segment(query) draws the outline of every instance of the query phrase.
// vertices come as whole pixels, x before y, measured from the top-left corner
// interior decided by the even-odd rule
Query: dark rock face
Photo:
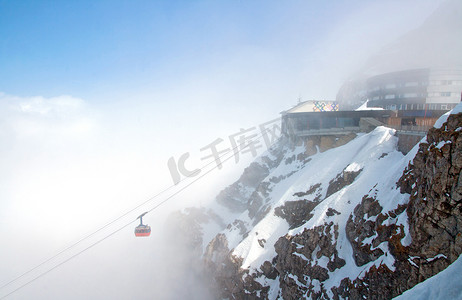
[[[398,183],[401,192],[410,194],[410,199],[407,207],[400,206],[384,215],[380,213],[377,217],[375,222],[368,224],[367,217],[373,206],[373,202],[363,200],[361,207],[356,208],[348,223],[347,230],[350,240],[361,239],[361,235],[372,236],[374,233],[377,237],[373,240],[372,246],[376,245],[382,241],[388,241],[388,247],[395,259],[395,271],[389,270],[386,266],[374,267],[369,270],[362,279],[357,279],[352,282],[345,278],[339,286],[333,290],[336,299],[342,297],[376,299],[390,299],[411,288],[418,283],[440,272],[459,257],[462,252],[462,180],[460,173],[462,166],[462,137],[460,129],[462,125],[462,114],[448,116],[448,121],[439,129],[431,129],[428,134],[426,143],[420,144],[418,152],[413,161],[404,172]],[[407,213],[410,234],[413,242],[408,246],[402,246],[401,239],[405,236],[402,228],[396,226],[384,226],[384,221],[388,219],[394,219],[403,212]],[[352,242],[355,252],[367,260],[370,249],[358,248],[358,243]],[[378,208],[372,209],[375,213],[380,212]],[[363,262],[356,260],[357,265]]]
[[[330,182],[329,181],[329,186],[327,190],[326,198],[339,191],[346,186],[352,183],[361,172],[363,170],[358,170],[360,171],[352,172],[344,171],[336,176],[337,177]]]
[[[320,196],[319,189],[320,191],[321,184],[319,183],[312,186],[305,192],[298,192],[293,195],[294,196],[298,197],[302,197],[314,194],[316,193],[316,198],[315,199],[315,200],[319,200]],[[315,192],[319,192],[317,193]]]
[[[300,234],[293,236],[287,235],[281,238],[276,242],[275,247],[277,253],[276,262],[276,268],[280,276],[280,285],[283,299],[298,299],[305,295],[308,297],[317,298],[326,292],[322,288],[320,292],[315,292],[311,283],[314,279],[321,283],[329,278],[328,271],[332,271],[345,265],[345,261],[341,258],[339,258],[336,246],[338,235],[338,225],[334,225],[332,222],[310,229],[306,229]],[[319,265],[316,261],[324,257],[328,261],[325,267]],[[300,284],[296,285],[294,281],[294,276]]]
[[[462,252],[462,180],[460,176],[462,165],[462,134],[456,130],[462,126],[462,114],[450,116],[442,129],[431,129],[428,134],[426,144],[421,144],[419,151],[409,169],[407,176],[414,184],[411,188],[411,197],[408,209],[408,216],[414,220],[410,229],[411,236],[418,247],[410,247],[411,254],[420,252],[430,257],[440,254],[445,254],[450,262],[454,261]]]
[[[408,168],[406,177],[413,185],[401,181],[403,190],[410,189],[411,196],[407,212],[409,219],[413,221],[410,227],[410,231],[413,241],[410,247],[410,254],[427,258],[431,258],[438,254],[444,254],[446,258],[443,268],[458,258],[462,251],[462,179],[460,175],[462,166],[462,137],[460,129],[462,125],[462,114],[451,115],[441,129],[431,129],[428,134],[426,143],[422,143],[412,164]],[[426,271],[424,267],[421,271],[423,277],[429,277],[432,271]]]
[[[336,215],[340,215],[341,213],[334,209],[330,208],[329,207],[326,213],[326,215],[330,217]]]
[[[311,198],[315,199],[311,200],[306,199],[294,201],[288,201],[282,206],[276,207],[274,212],[276,216],[278,216],[286,220],[289,224],[291,229],[298,227],[302,225],[306,222],[311,219],[312,215],[311,212],[320,202],[321,195],[320,190],[321,184],[317,184],[310,187],[308,191],[295,193],[294,196],[299,197],[304,197],[309,196],[315,194]]]
[[[352,246],[356,265],[361,266],[375,260],[385,253],[379,248],[374,249],[373,245],[362,242],[366,239],[375,236],[379,228],[377,222],[376,222],[362,218],[370,212],[367,210],[373,207],[378,207],[379,212],[382,209],[378,203],[378,201],[367,197],[363,197],[362,203],[355,207],[354,216],[350,215],[346,225],[346,231],[347,237]],[[381,230],[388,233],[392,230],[386,229],[388,230]],[[377,216],[377,213],[372,216]],[[377,245],[381,243],[378,241]]]
[[[275,208],[274,214],[286,220],[289,224],[291,229],[298,227],[302,225],[309,220],[310,220],[313,215],[310,212],[316,207],[319,202],[317,202],[306,200],[300,200],[296,201],[288,201],[282,206]]]
[[[265,261],[260,268],[264,275],[268,278],[272,279],[276,279],[279,274],[277,270],[273,264],[268,261]]]

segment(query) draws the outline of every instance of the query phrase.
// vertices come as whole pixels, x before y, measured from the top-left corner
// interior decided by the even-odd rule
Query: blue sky
[[[202,147],[217,138],[232,134],[240,128],[248,128],[278,117],[280,112],[297,103],[298,99],[335,99],[338,88],[374,54],[392,41],[420,25],[442,0],[333,1],[271,0],[240,1],[234,0],[162,1],[134,1],[108,0],[98,1],[0,0],[0,105],[22,102],[39,106],[34,112],[69,110],[68,96],[80,99],[88,118],[92,119],[113,131],[130,132],[127,136],[139,136],[141,141],[156,140],[153,151],[164,151],[165,160],[171,155]],[[42,97],[38,104],[34,97]]]
[[[103,95],[113,96],[115,88],[122,93],[154,86],[171,86],[184,79],[223,63],[237,53],[253,48],[267,49],[279,56],[298,56],[297,45],[302,49],[308,40],[315,44],[343,19],[367,1],[334,2],[324,1],[125,1],[0,1],[0,91],[10,94],[26,96],[41,95],[49,97],[64,94],[103,100]]]
[[[150,128],[163,131],[162,136],[184,135],[185,140],[203,136],[202,145],[218,136],[232,134],[237,128],[253,126],[274,118],[282,111],[297,103],[298,99],[334,99],[341,84],[362,67],[369,57],[397,38],[420,25],[442,0],[332,1],[273,0],[237,1],[211,0],[189,1],[123,1],[119,0],[87,1],[26,1],[0,0],[0,93],[27,101],[36,96],[48,99],[65,95],[81,99],[89,107],[89,111],[95,112],[125,128],[130,124],[142,124],[135,131]],[[182,149],[190,148],[167,137],[166,141]],[[174,124],[165,131],[165,123]],[[160,136],[158,132],[145,134]]]

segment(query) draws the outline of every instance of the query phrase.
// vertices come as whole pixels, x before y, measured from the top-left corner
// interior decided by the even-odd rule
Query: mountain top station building
[[[371,77],[366,80],[366,88],[365,92],[368,107],[380,107],[385,109],[394,110],[447,111],[452,109],[461,101],[462,85],[462,68],[446,68],[432,69],[415,69],[383,74]]]
[[[361,83],[355,82],[349,82],[342,87],[336,101],[314,100],[300,102],[295,106],[282,113],[281,131],[283,135],[295,141],[302,139],[306,141],[319,138],[319,144],[322,144],[322,139],[329,137],[331,144],[345,136],[353,137],[360,132],[368,132],[379,126],[384,126],[396,129],[401,141],[406,141],[400,150],[406,153],[421,139],[434,124],[438,118],[461,102],[462,84],[462,69],[447,69],[418,69],[382,74],[368,78]],[[343,110],[343,104],[350,110]]]
[[[294,137],[322,134],[347,134],[353,132],[366,132],[375,127],[382,125],[394,128],[401,131],[417,132],[421,135],[434,125],[439,117],[456,106],[461,101],[462,87],[462,68],[435,68],[413,69],[381,74],[360,80],[346,82],[339,91],[336,101],[314,100],[300,102],[289,110],[282,112],[282,133]]]
[[[339,90],[336,99],[342,109],[355,109],[367,101],[367,107],[379,107],[388,110],[427,111],[447,111],[452,109],[461,101],[462,85],[462,66],[458,67],[446,68],[432,68],[412,69],[375,75],[370,77],[347,81]]]

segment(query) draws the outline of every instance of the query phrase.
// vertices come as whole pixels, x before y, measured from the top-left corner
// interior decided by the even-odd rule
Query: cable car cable
[[[135,222],[136,221],[130,221],[130,222],[119,228],[106,236],[80,251],[68,258],[51,268],[46,271],[43,272],[37,276],[23,284],[17,288],[5,295],[0,297],[0,299],[4,299],[9,296],[23,288],[36,280],[49,273],[74,258],[93,247],[125,228]]]
[[[158,197],[164,193],[177,186],[176,185],[172,185],[167,188],[163,190],[152,196],[147,200],[126,212],[121,215],[115,219],[107,223],[95,231],[85,236],[57,253],[34,267],[18,276],[6,283],[0,286],[0,290],[11,284],[21,278],[56,258],[67,251],[73,248],[85,240],[93,236],[97,233],[108,227],[121,219],[137,209]],[[213,161],[206,164],[198,169],[202,170],[210,165],[214,163]],[[238,145],[233,148],[230,151],[234,152],[240,145]],[[189,178],[186,177],[181,179],[178,183],[180,183]],[[230,152],[227,152],[217,157],[221,158]],[[259,137],[254,139],[259,139],[263,136],[263,132]]]
[[[153,200],[165,192],[176,186],[175,184],[163,190],[154,196],[150,197],[149,199],[133,208],[117,218],[71,245],[40,264],[5,284],[0,287],[2,289],[35,270],[41,266],[57,257],[68,250],[74,247],[83,241],[94,235],[105,228],[114,223],[145,204]],[[133,220],[131,222],[118,229],[115,231],[74,255],[48,270],[22,285],[6,295],[1,297],[0,299],[3,299],[48,273],[77,256],[108,238],[134,222]],[[146,212],[148,213],[156,209],[181,192],[220,166],[216,164],[216,166],[204,173],[182,188],[159,203]],[[232,155],[224,159],[222,163],[226,162],[234,156],[234,150],[241,147],[241,151],[248,147],[253,141],[258,140],[264,136],[264,131],[259,135],[245,145],[244,146],[238,145],[217,157],[222,158],[231,152]],[[204,165],[200,170],[202,170],[213,162]],[[185,180],[188,178],[184,178],[180,182]],[[269,129],[265,129],[266,132]]]

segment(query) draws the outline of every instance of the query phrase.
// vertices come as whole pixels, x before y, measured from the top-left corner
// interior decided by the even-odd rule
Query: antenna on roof
[[[298,104],[302,103],[302,98],[300,94],[299,95],[299,96],[297,100],[298,100]]]

